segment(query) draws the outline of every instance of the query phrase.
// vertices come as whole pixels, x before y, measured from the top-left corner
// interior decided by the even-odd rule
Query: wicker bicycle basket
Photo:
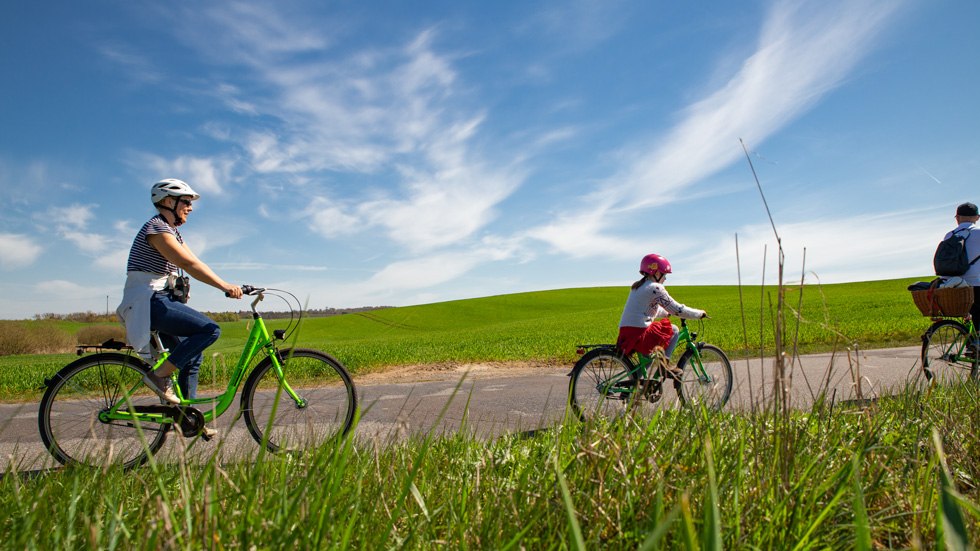
[[[964,317],[969,312],[974,300],[974,291],[972,287],[961,287],[957,288],[934,288],[918,291],[911,291],[914,303],[924,316],[933,317],[941,316],[950,317]]]

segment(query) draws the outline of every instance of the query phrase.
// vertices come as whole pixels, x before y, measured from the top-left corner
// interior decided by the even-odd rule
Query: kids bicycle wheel
[[[699,345],[697,356],[693,350],[687,350],[678,362],[678,367],[684,371],[681,381],[674,382],[682,403],[690,407],[698,407],[702,406],[710,410],[719,410],[726,404],[730,397],[733,386],[733,374],[730,362],[725,353],[718,347],[711,345]]]
[[[968,329],[956,320],[942,320],[929,327],[923,337],[921,356],[923,370],[927,380],[948,384],[953,384],[968,380],[976,380],[978,376],[978,363],[976,343],[970,343]]]
[[[253,438],[272,452],[293,451],[317,447],[346,435],[352,426],[357,406],[357,398],[353,382],[345,367],[332,356],[315,350],[293,349],[278,352],[285,373],[292,373],[315,378],[316,386],[292,389],[302,399],[298,404],[285,390],[269,356],[259,363],[246,382],[241,399],[246,424]]]
[[[160,399],[142,383],[142,377],[149,367],[136,357],[112,353],[101,353],[83,357],[61,369],[57,374],[46,382],[47,388],[40,403],[38,417],[40,436],[47,450],[62,464],[83,464],[92,466],[119,465],[129,468],[142,464],[164,444],[169,427],[157,424],[115,420],[102,420],[99,415],[125,400],[129,401],[119,411],[127,411],[128,407],[160,405]]]
[[[569,392],[569,404],[574,415],[584,422],[594,421],[603,418],[613,420],[628,412],[636,412],[638,405],[644,409],[649,406],[637,390],[638,382],[631,374],[633,366],[619,354],[607,348],[596,348],[583,355],[575,365],[570,373]]]

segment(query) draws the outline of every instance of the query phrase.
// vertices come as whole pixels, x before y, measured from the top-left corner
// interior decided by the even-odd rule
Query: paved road
[[[355,378],[363,414],[356,435],[361,442],[383,444],[413,434],[431,432],[439,433],[469,430],[481,436],[536,430],[554,425],[564,414],[570,365],[529,369],[504,369],[475,365],[446,371],[417,373],[408,381],[405,376]],[[791,397],[794,406],[805,408],[820,391],[826,388],[828,396],[837,402],[873,398],[891,393],[909,383],[922,385],[917,347],[803,356],[786,369],[792,378]],[[0,472],[36,470],[55,466],[42,446],[38,435],[36,403],[22,404],[0,404]],[[745,409],[768,402],[773,386],[774,359],[734,361],[735,388],[728,408]],[[170,438],[161,453],[165,458],[184,453],[206,459],[219,449],[223,455],[255,455],[258,450],[241,421],[235,426],[228,425],[233,415],[227,413],[217,424],[223,442],[197,442],[186,451],[176,437]],[[673,389],[665,391],[662,407],[677,407]]]

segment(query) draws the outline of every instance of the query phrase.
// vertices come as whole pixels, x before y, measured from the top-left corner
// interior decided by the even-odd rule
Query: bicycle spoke
[[[39,411],[39,427],[43,442],[60,463],[83,463],[95,466],[116,463],[129,467],[142,463],[149,453],[154,453],[163,443],[166,437],[165,427],[151,423],[143,423],[138,428],[134,422],[119,419],[103,422],[99,415],[124,399],[132,405],[146,405],[159,404],[159,400],[147,389],[139,384],[145,368],[138,360],[125,356],[113,354],[97,354],[79,360],[65,367],[55,378],[42,399]],[[126,388],[134,389],[128,396]],[[125,405],[121,411],[130,410]]]
[[[964,325],[954,320],[943,320],[933,324],[924,335],[921,358],[923,370],[927,378],[933,382],[944,384],[953,384],[972,379],[977,379],[977,357],[976,348],[971,349],[969,345],[969,331]]]
[[[357,405],[353,383],[343,366],[335,359],[320,352],[309,350],[295,350],[290,353],[283,352],[286,372],[311,373],[318,375],[315,385],[295,391],[299,400],[295,400],[281,383],[274,366],[268,358],[258,365],[246,384],[242,397],[242,406],[247,427],[255,439],[272,451],[309,449],[343,436],[350,430]]]
[[[719,409],[728,401],[733,387],[732,372],[730,362],[725,354],[717,347],[705,344],[702,348],[688,351],[679,362],[679,366],[683,371],[682,380],[676,385],[679,390],[682,401],[687,405],[693,407],[703,406],[709,409]]]

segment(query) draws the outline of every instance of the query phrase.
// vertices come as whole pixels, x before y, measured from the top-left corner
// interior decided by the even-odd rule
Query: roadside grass
[[[26,477],[10,473],[0,479],[0,530],[5,548],[173,549],[178,548],[436,548],[554,549],[633,548],[719,549],[724,548],[794,549],[953,548],[980,535],[980,400],[974,385],[883,398],[865,410],[819,403],[809,411],[794,411],[786,418],[772,409],[742,414],[666,409],[647,419],[632,418],[586,426],[573,421],[528,436],[512,435],[484,442],[464,430],[450,436],[419,436],[375,447],[348,441],[297,456],[260,455],[255,461],[227,464],[185,462],[148,465],[135,470],[66,468]]]
[[[614,342],[622,305],[628,291],[625,286],[533,292],[370,311],[325,318],[305,318],[296,346],[322,349],[341,359],[354,375],[395,365],[513,361],[574,363],[576,344]],[[914,279],[826,285],[806,285],[802,291],[801,323],[788,314],[787,330],[801,353],[853,347],[874,348],[917,344],[929,321],[919,316],[905,287]],[[670,286],[671,294],[681,302],[707,310],[711,316],[698,338],[724,348],[733,359],[772,353],[774,287],[743,287],[741,300],[736,286]],[[70,361],[70,355],[30,355],[0,356],[0,399],[35,399],[44,380]],[[222,322],[222,338],[207,351],[201,374],[201,387],[222,386],[239,358],[251,321]],[[801,298],[799,287],[786,287],[786,306],[796,310]],[[63,331],[76,334],[90,326],[73,322],[60,322]],[[266,320],[270,328],[285,328],[285,320]],[[746,311],[744,334],[741,311]],[[299,381],[305,374],[290,373]]]

